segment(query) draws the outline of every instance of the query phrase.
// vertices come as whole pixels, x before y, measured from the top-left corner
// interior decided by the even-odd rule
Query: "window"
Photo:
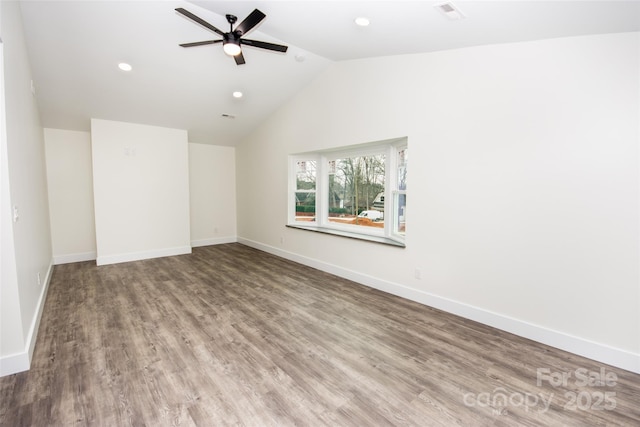
[[[295,213],[296,221],[315,222],[316,202],[316,160],[298,160],[296,163],[296,172],[295,177],[296,181],[295,188]]]
[[[407,138],[367,144],[339,150],[330,150],[291,156],[290,169],[289,226],[402,246],[406,231],[407,148]]]
[[[406,213],[406,200],[407,170],[407,149],[405,145],[404,147],[399,147],[396,151],[396,162],[397,168],[396,175],[396,185],[392,192],[393,194],[393,216],[394,220],[393,229],[393,233],[395,234],[404,236],[406,227],[405,219]]]

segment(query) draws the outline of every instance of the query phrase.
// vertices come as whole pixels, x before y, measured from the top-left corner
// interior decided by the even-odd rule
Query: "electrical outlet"
[[[284,237],[280,237],[280,243],[283,244],[284,244],[285,240]]]
[[[421,279],[422,273],[420,269],[418,268],[416,268],[414,272],[414,277],[419,280]]]
[[[214,227],[214,234],[215,234],[217,235],[219,231],[217,227]]]
[[[19,218],[19,211],[17,206],[15,204],[13,207],[13,223],[18,222]]]
[[[39,271],[37,274],[37,284],[40,285],[41,285],[41,277]]]

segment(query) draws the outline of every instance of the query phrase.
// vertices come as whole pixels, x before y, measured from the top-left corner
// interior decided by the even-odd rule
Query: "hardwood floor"
[[[97,267],[92,262],[55,266],[30,371],[0,379],[0,426],[88,425],[111,426],[234,425],[257,426],[366,426],[399,425],[423,426],[528,425],[640,425],[640,375],[607,366],[348,281],[238,244],[201,247],[188,255]],[[605,382],[595,382],[603,372]],[[590,376],[593,384],[583,385]]]

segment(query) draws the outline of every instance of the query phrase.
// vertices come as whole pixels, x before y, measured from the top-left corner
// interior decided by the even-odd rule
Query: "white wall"
[[[183,130],[103,120],[92,119],[91,126],[94,191],[94,207],[96,223],[97,265],[156,257],[190,253],[189,202],[189,182],[187,132]]]
[[[498,45],[337,63],[254,132],[237,148],[238,241],[543,342],[640,373],[640,336],[638,136],[640,56],[639,34],[629,33]],[[409,165],[407,236],[405,249],[287,228],[287,154],[391,138],[408,135]],[[415,279],[415,269],[421,269],[423,279]]]
[[[35,98],[31,92],[31,74],[21,22],[19,2],[0,2],[0,37],[3,41],[4,105],[2,156],[2,281],[0,285],[0,323],[0,376],[28,369],[52,267],[52,260],[43,135]],[[12,217],[12,206],[17,207],[19,219],[12,223],[5,220]]]
[[[237,233],[236,226],[236,197],[235,174],[235,148],[229,147],[189,143],[189,150],[190,214],[191,224],[191,243],[192,247],[215,244],[235,242]]]
[[[48,189],[50,212],[53,254],[55,264],[92,260],[96,260],[95,218],[94,213],[93,182],[91,147],[91,136],[89,132],[84,132],[44,128]]]
[[[96,259],[96,251],[91,136],[88,132],[44,128],[53,253],[55,265]],[[189,154],[190,238],[192,247],[232,242],[236,241],[235,147],[230,147],[188,143]]]
[[[12,373],[12,369],[5,368],[5,356],[19,353],[24,350],[24,340],[20,310],[14,240],[13,235],[13,216],[9,180],[6,129],[6,119],[4,88],[4,46],[0,42],[0,191],[0,302],[0,375]]]

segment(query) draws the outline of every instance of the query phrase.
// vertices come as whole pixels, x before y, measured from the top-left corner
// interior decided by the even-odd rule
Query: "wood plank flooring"
[[[202,247],[187,255],[98,267],[93,262],[55,266],[30,371],[0,379],[0,425],[5,426],[163,426],[186,425],[211,426],[433,426],[524,425],[529,426],[640,425],[640,375],[607,366],[421,305],[237,244]],[[604,371],[607,383],[595,382]]]

